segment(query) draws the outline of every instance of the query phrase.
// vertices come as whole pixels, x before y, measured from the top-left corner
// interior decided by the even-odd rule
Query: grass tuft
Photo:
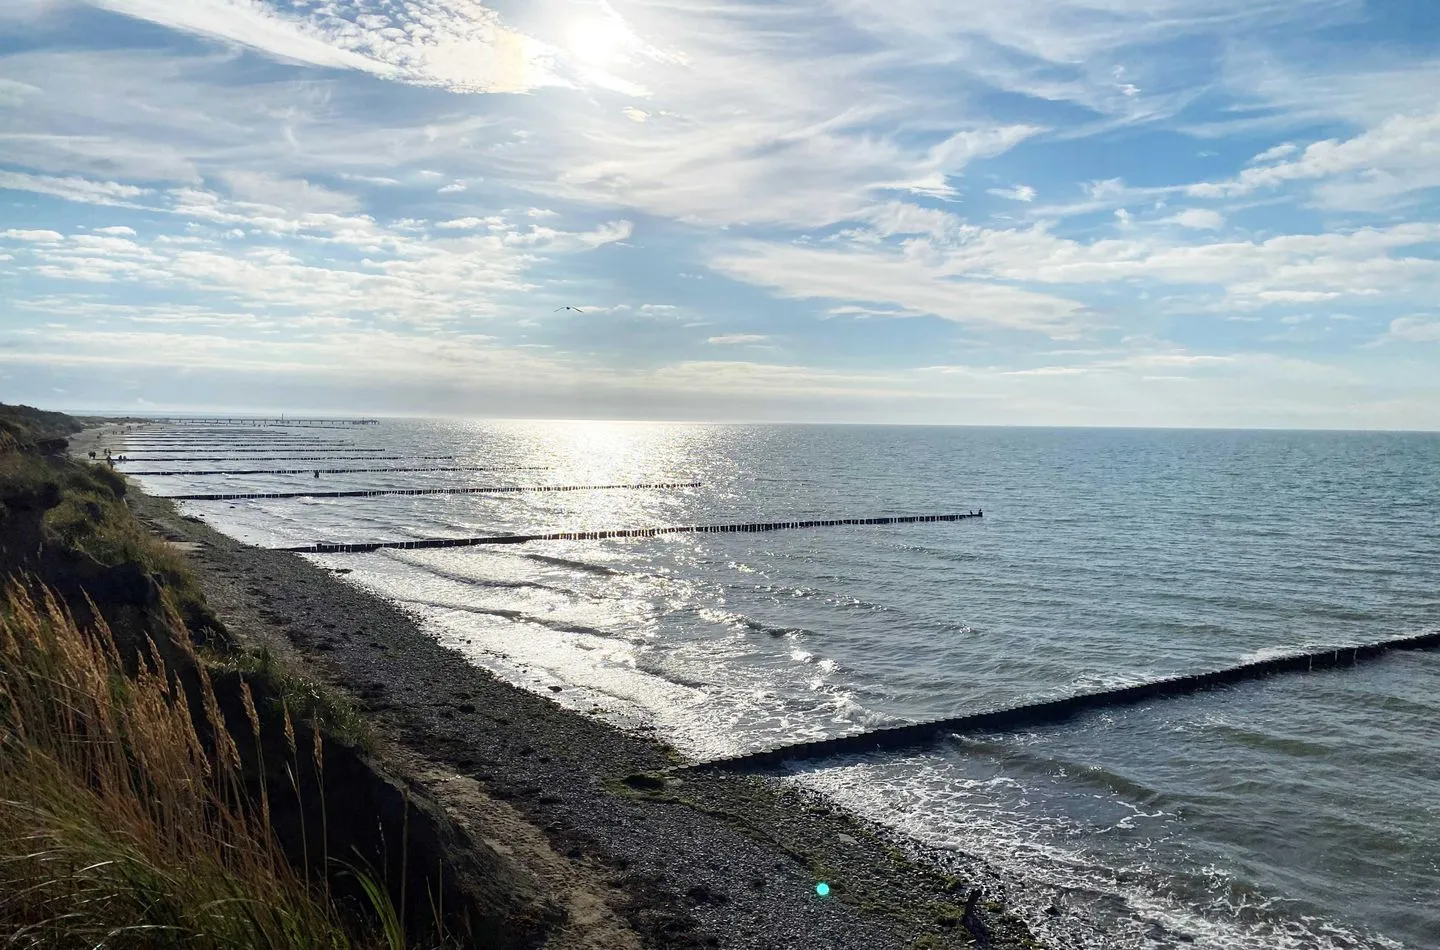
[[[288,862],[264,818],[268,802],[247,799],[236,743],[227,731],[207,676],[201,675],[201,700],[195,712],[154,648],[129,677],[113,638],[103,622],[83,630],[54,598],[39,600],[13,586],[0,609],[0,792],[0,920],[7,944],[19,947],[349,948],[358,944],[341,913]]]
[[[375,753],[378,741],[375,732],[349,699],[315,678],[306,676],[275,660],[269,650],[262,646],[259,650],[222,652],[209,650],[203,652],[204,664],[217,673],[232,672],[266,682],[276,697],[273,708],[260,708],[259,713],[262,722],[280,722],[282,729],[287,718],[317,724],[327,737],[367,753]],[[293,742],[293,736],[287,736],[287,742]]]

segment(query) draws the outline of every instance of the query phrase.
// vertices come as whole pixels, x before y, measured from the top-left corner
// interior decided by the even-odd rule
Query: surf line
[[[672,534],[697,533],[742,533],[839,526],[862,526],[907,524],[933,522],[951,522],[983,517],[983,511],[961,514],[949,514],[863,518],[852,518],[720,525],[682,526],[562,532],[525,535],[504,535],[466,538],[441,538],[394,541],[344,543],[318,543],[311,545],[276,548],[271,550],[299,553],[367,553],[384,549],[398,549],[403,550],[453,548],[487,545],[521,544],[539,541],[572,540],[599,540],[629,538],[646,538]]]
[[[226,476],[237,475],[292,474],[309,475],[317,471],[321,474],[341,474],[403,472],[493,472],[548,471],[549,466],[487,467],[430,466],[426,467],[397,467],[321,469],[304,468],[298,469],[237,469],[215,470],[156,470],[126,471],[125,476]]]
[[[709,760],[686,767],[682,770],[759,771],[841,755],[904,751],[924,747],[943,737],[978,732],[1004,732],[1056,724],[1096,710],[1120,707],[1157,699],[1175,697],[1282,674],[1351,667],[1399,650],[1426,650],[1440,647],[1440,631],[1360,645],[1320,649],[1250,662],[1214,671],[1170,677],[1135,685],[1078,694],[1068,697],[931,721],[882,728],[834,738],[799,742],[731,757]]]
[[[462,494],[490,494],[532,492],[568,492],[581,491],[697,488],[701,486],[700,481],[679,483],[651,483],[595,485],[507,486],[393,489],[252,493],[213,493],[158,496],[167,500],[184,501],[216,501],[266,499],[318,498],[355,498],[385,496],[412,496]]]

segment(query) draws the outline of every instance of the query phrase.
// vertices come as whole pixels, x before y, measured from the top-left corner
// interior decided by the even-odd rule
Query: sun
[[[603,67],[616,61],[634,41],[632,34],[618,17],[590,17],[573,22],[566,32],[566,46],[576,59],[591,65]]]

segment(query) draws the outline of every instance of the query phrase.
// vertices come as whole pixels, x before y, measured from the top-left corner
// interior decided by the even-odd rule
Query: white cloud
[[[272,206],[234,200],[198,189],[182,188],[157,196],[155,210],[189,222],[189,233],[183,238],[161,233],[144,242],[129,228],[76,235],[66,242],[58,232],[14,232],[49,244],[37,244],[27,272],[50,279],[103,285],[143,287],[170,294],[203,294],[208,301],[279,314],[304,314],[307,318],[346,319],[356,316],[434,326],[494,315],[505,300],[536,289],[522,276],[531,266],[557,255],[582,252],[629,237],[634,226],[627,220],[610,221],[583,232],[531,226],[526,230],[511,229],[502,216],[446,223],[479,233],[434,236],[387,227],[369,217],[310,211],[291,214]],[[329,193],[300,188],[297,194],[313,205],[330,204]],[[364,256],[335,256],[336,247]]]
[[[1021,0],[1002,4],[985,0],[838,0],[836,5],[854,27],[903,52],[895,56],[896,69],[918,62],[923,69],[942,65],[998,89],[1043,100],[1074,102],[1115,123],[1149,121],[1175,114],[1193,99],[1192,78],[1166,55],[1157,62],[1153,50],[1167,43],[1197,51],[1212,44],[1224,47],[1245,42],[1256,33],[1300,22],[1312,27],[1345,15],[1353,5],[1340,0],[1153,0]],[[1125,66],[1116,67],[1116,58],[1124,56]]]
[[[52,230],[42,229],[10,229],[0,233],[0,237],[29,242],[46,243],[56,243],[64,240],[64,236]]]
[[[1087,367],[1065,366],[1043,366],[1038,368],[1004,371],[1000,375],[1009,376],[1054,376],[1083,375],[1091,372]]]
[[[1085,243],[1056,236],[1043,226],[1000,230],[969,225],[953,215],[927,215],[908,219],[901,208],[880,217],[874,233],[857,232],[822,247],[743,241],[716,255],[711,265],[728,276],[775,289],[787,296],[838,300],[870,316],[932,314],[962,322],[1038,330],[1059,336],[1072,335],[1095,319],[1079,302],[1036,291],[1035,285],[1102,285],[1141,280],[1169,287],[1222,287],[1227,310],[1354,297],[1424,300],[1440,285],[1440,261],[1405,250],[1440,243],[1440,224],[1423,222],[1342,232],[1284,235],[1260,242],[1232,241],[1199,244],[1169,243],[1158,233],[1129,229],[1124,240],[1104,239]],[[892,230],[908,236],[898,245],[883,242],[879,236]]]
[[[768,287],[785,297],[861,302],[894,306],[891,316],[908,317],[931,315],[956,322],[1035,331],[1059,337],[1072,335],[1086,322],[1085,307],[1064,298],[1002,284],[955,278],[947,261],[928,262],[886,250],[832,250],[747,242],[710,260],[710,267],[733,278]]]
[[[19,104],[24,100],[42,92],[40,88],[29,84],[0,77],[0,106],[14,106]]]
[[[361,204],[354,196],[335,191],[299,178],[283,178],[270,173],[244,170],[225,170],[218,176],[226,185],[232,197],[250,204],[282,209],[289,214],[333,213],[342,214],[359,210]]]
[[[1252,164],[1263,164],[1287,157],[1298,150],[1298,146],[1293,143],[1286,142],[1272,147],[1256,155],[1250,160]]]
[[[482,227],[493,229],[505,227],[504,217],[498,216],[477,217],[473,216],[436,222],[435,227],[450,230],[470,230]]]
[[[1416,315],[1393,319],[1382,341],[1423,342],[1440,342],[1440,318]]]
[[[575,235],[581,243],[591,247],[597,247],[605,244],[623,241],[629,238],[633,232],[633,223],[627,220],[619,220],[605,223],[590,231]]]
[[[1017,185],[1010,188],[1001,188],[989,189],[988,193],[995,196],[1023,202],[1032,202],[1037,194],[1036,189],[1027,185]]]
[[[452,0],[414,0],[399,6],[379,0],[354,0],[344,6],[312,0],[296,0],[284,14],[260,0],[85,0],[95,6],[185,32],[244,47],[280,61],[316,67],[363,71],[383,78],[443,87],[456,92],[485,93],[525,92],[542,86],[570,84],[556,69],[564,51],[506,27],[498,13],[478,3]],[[573,75],[592,84],[634,92],[638,89],[595,67]]]
[[[1274,46],[1252,40],[1234,45],[1222,61],[1221,86],[1242,104],[1236,115],[1189,127],[1190,132],[1208,136],[1294,130],[1339,123],[1364,129],[1390,116],[1424,114],[1435,110],[1434,88],[1440,81],[1440,62],[1430,55],[1406,56],[1400,47],[1384,47],[1384,56],[1284,56]]]
[[[703,341],[708,345],[723,345],[721,346],[754,344],[765,343],[771,338],[767,335],[757,334],[737,333],[712,336]]]
[[[4,171],[0,171],[0,189],[19,190],[42,194],[82,203],[109,205],[125,205],[129,200],[148,193],[147,189],[121,183],[93,181],[77,177],[61,177]]]
[[[133,237],[138,234],[133,228],[126,226],[108,226],[94,229],[94,233],[103,235],[118,236],[126,236]]]
[[[1190,208],[1164,219],[1165,223],[1171,223],[1186,228],[1198,230],[1218,230],[1222,228],[1225,222],[1224,216],[1219,212],[1211,209]]]
[[[210,37],[253,49],[282,60],[322,67],[356,69],[387,75],[393,72],[392,68],[351,51],[338,48],[302,21],[279,15],[272,8],[257,0],[87,0],[93,5],[135,18],[148,20],[176,30]]]
[[[1328,207],[1359,209],[1382,207],[1393,200],[1420,189],[1440,186],[1440,111],[1422,115],[1397,115],[1350,139],[1328,139],[1310,144],[1295,159],[1246,169],[1230,180],[1194,184],[1187,189],[1193,196],[1210,198],[1243,195],[1291,182],[1333,179],[1354,174],[1360,178],[1327,183],[1316,190],[1316,196]]]
[[[685,391],[701,390],[709,393],[759,395],[770,397],[799,396],[814,398],[855,397],[899,399],[923,396],[924,392],[902,373],[841,372],[800,365],[773,364],[742,361],[706,360],[683,362],[657,369],[647,381],[657,388]]]

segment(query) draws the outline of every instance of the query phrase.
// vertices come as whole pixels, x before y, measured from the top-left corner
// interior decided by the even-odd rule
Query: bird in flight
[[[558,308],[553,312],[558,312],[566,310],[572,310],[578,313],[584,313],[584,311],[579,308],[571,306],[565,306]]]

